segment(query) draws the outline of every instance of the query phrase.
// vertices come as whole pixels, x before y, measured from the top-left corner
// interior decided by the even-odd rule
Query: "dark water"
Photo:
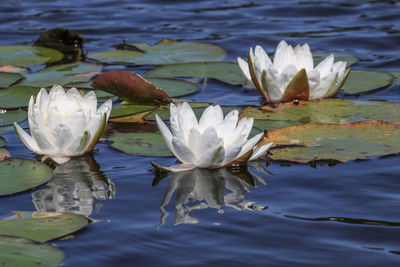
[[[56,176],[47,184],[34,191],[0,199],[0,217],[7,217],[10,210],[67,210],[90,215],[98,223],[92,223],[69,240],[53,242],[67,254],[64,266],[171,266],[314,265],[329,265],[390,266],[400,265],[400,156],[334,165],[330,164],[302,165],[260,164],[269,171],[264,171],[258,166],[251,166],[248,173],[230,173],[224,169],[218,172],[197,171],[185,177],[175,175],[164,178],[154,176],[149,161],[154,160],[164,166],[174,162],[174,158],[151,158],[125,155],[113,149],[105,142],[98,145],[99,151],[56,169]],[[233,61],[238,56],[245,56],[250,46],[261,45],[271,53],[282,38],[293,44],[308,42],[313,50],[343,51],[357,56],[362,60],[353,67],[365,69],[400,70],[400,1],[179,1],[107,1],[103,0],[69,1],[17,1],[3,0],[0,4],[0,45],[30,45],[45,30],[60,26],[76,31],[85,36],[85,50],[105,50],[124,40],[155,43],[166,37],[181,40],[210,42],[227,49],[227,61]],[[257,94],[247,93],[240,88],[210,81],[205,90],[189,97],[195,100],[234,105],[258,104]],[[34,159],[34,155],[23,146],[14,133],[3,134],[9,143],[6,148],[14,156]],[[399,85],[388,91],[363,96],[359,99],[379,99],[399,102]],[[109,66],[105,69],[121,68],[121,66]]]

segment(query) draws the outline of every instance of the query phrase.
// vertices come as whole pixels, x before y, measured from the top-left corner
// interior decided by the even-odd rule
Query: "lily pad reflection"
[[[37,211],[44,212],[68,212],[88,216],[92,213],[95,206],[95,199],[99,200],[114,199],[116,191],[115,185],[104,173],[99,170],[99,166],[90,154],[83,157],[74,158],[65,164],[59,165],[55,168],[53,178],[48,182],[47,187],[32,193],[32,201]]]
[[[176,197],[175,204],[174,224],[195,224],[200,221],[189,213],[194,210],[212,208],[217,209],[219,213],[223,212],[222,208],[225,206],[231,207],[237,210],[263,210],[268,207],[257,205],[253,202],[245,200],[245,195],[252,188],[257,187],[259,183],[265,184],[264,180],[256,175],[249,172],[247,168],[235,169],[224,168],[211,170],[207,169],[199,169],[197,168],[192,170],[178,173],[172,173],[172,177],[168,181],[167,188],[160,207],[161,215],[160,227],[164,224],[170,213],[165,210],[175,192]],[[153,183],[154,185],[160,177],[156,177]]]

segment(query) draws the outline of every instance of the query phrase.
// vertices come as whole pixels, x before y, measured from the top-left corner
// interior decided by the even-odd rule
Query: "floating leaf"
[[[8,195],[28,190],[38,186],[48,181],[52,177],[53,173],[51,169],[46,165],[36,161],[25,159],[12,158],[8,160],[0,162],[0,181],[1,185],[0,190],[0,196]]]
[[[63,213],[39,212],[16,212],[16,215],[7,218],[0,221],[0,234],[21,237],[43,243],[75,232],[85,227],[89,222],[85,216],[75,214]]]
[[[59,61],[63,58],[63,54],[58,51],[53,49],[36,46],[0,46],[0,65],[13,65],[21,67],[43,64]]]
[[[23,77],[22,75],[18,73],[0,72],[0,88],[6,88],[21,80]]]
[[[155,106],[135,105],[122,104],[120,105],[114,105],[111,112],[110,117],[111,118],[119,117],[124,116],[140,113],[144,112],[145,111],[149,111],[155,108]]]
[[[333,99],[322,99],[324,100],[306,101],[301,101],[297,104],[293,103],[271,104],[261,108],[249,107],[242,111],[242,116],[248,117],[252,117],[256,120],[291,121],[297,124],[302,123],[332,123],[343,124],[367,120],[380,120],[394,122],[400,122],[400,104],[382,101],[363,101],[355,100]]]
[[[6,267],[27,266],[44,266],[42,267],[51,266],[56,266],[61,265],[65,257],[63,252],[58,248],[52,245],[46,244],[37,244],[29,240],[23,238],[7,236],[2,235],[0,238],[0,266]]]
[[[301,122],[297,122],[281,120],[254,120],[254,122],[253,126],[261,130],[270,130],[287,127],[288,126],[299,125],[303,124]]]
[[[354,94],[367,93],[372,91],[386,88],[390,86],[395,78],[391,74],[384,72],[380,71],[360,70],[356,70],[352,69],[348,77],[341,90],[345,94]]]
[[[333,54],[335,62],[339,61],[343,61],[347,62],[347,67],[348,67],[359,61],[359,58],[355,56],[348,54],[338,52],[334,52],[320,51],[316,51],[311,54],[313,54],[314,62],[314,66],[316,66],[325,58],[331,54]]]
[[[400,153],[400,125],[395,123],[371,121],[363,121],[354,123],[341,125],[335,124],[309,124],[276,129],[268,132],[268,136],[264,138],[264,143],[274,142],[274,146],[291,145],[297,145],[302,147],[287,147],[270,150],[269,158],[275,160],[294,161],[292,162],[306,163],[316,160],[334,160],[344,162],[349,160],[364,159],[374,156],[381,156]]]
[[[140,50],[141,52],[125,50],[104,51],[98,52],[88,52],[87,57],[96,60],[106,63],[115,63],[119,62],[124,63],[129,63],[141,65],[153,65],[168,64],[190,62],[217,61],[221,60],[226,56],[226,52],[221,48],[212,44],[196,42],[180,42],[169,39],[165,39],[153,46],[143,43],[126,42],[125,45]]]
[[[171,97],[178,97],[188,95],[194,93],[198,91],[198,85],[194,83],[186,81],[173,79],[159,78],[151,78],[146,80],[148,80],[148,81],[157,87],[163,90]]]
[[[10,108],[12,109],[22,107],[27,107],[29,103],[29,100],[31,96],[36,96],[40,90],[41,89],[37,87],[27,86],[21,86],[17,85],[9,88],[0,90],[0,107],[6,109]]]
[[[144,105],[152,105],[167,104],[173,101],[163,90],[156,87],[152,84],[143,78],[139,75],[128,71],[120,70],[113,70],[102,74],[95,79],[92,84],[94,88],[109,92],[125,99],[131,103],[134,103]]]
[[[394,83],[399,84],[400,84],[400,71],[391,71],[390,74],[395,78]]]
[[[240,69],[237,63],[229,62],[195,62],[197,63],[192,63],[174,64],[162,66],[148,72],[143,75],[147,78],[160,77],[164,78],[185,77],[213,78],[222,82],[227,83],[233,85],[241,85],[245,84],[246,80],[245,76]]]
[[[172,154],[166,145],[161,135],[154,133],[117,133],[116,135],[108,139],[113,142],[112,147],[123,152],[127,154],[133,155],[152,156],[172,156]]]
[[[64,85],[70,83],[88,81],[97,74],[101,72],[102,66],[98,64],[79,62],[75,63],[58,65],[46,68],[35,73],[27,74],[23,75],[27,78],[18,85],[27,85],[37,87],[49,87],[55,84]]]
[[[4,113],[0,113],[0,127],[11,125],[15,122],[21,122],[25,120],[26,118],[26,112],[23,110],[9,110]],[[0,96],[0,101],[1,99],[1,94]]]

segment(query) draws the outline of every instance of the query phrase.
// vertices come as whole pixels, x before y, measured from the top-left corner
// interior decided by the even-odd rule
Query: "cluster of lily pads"
[[[30,148],[37,153],[51,156],[57,161],[59,156],[76,156],[91,150],[101,135],[112,143],[111,147],[131,155],[154,156],[172,156],[171,150],[182,162],[209,168],[221,167],[246,154],[246,162],[253,155],[260,156],[274,143],[267,156],[269,160],[309,163],[318,160],[345,161],[400,153],[400,104],[381,101],[365,101],[333,98],[321,100],[322,96],[334,96],[333,92],[343,95],[357,95],[381,89],[389,89],[396,85],[400,73],[368,70],[356,70],[357,58],[348,54],[316,51],[312,54],[315,65],[322,61],[321,74],[326,65],[331,69],[340,69],[332,64],[331,57],[353,67],[350,73],[344,69],[332,74],[322,83],[329,84],[329,90],[317,97],[310,97],[310,88],[320,88],[309,84],[301,88],[295,84],[297,80],[305,84],[306,73],[300,70],[292,71],[291,79],[286,79],[282,90],[276,86],[278,80],[268,81],[268,69],[272,63],[251,63],[260,52],[263,59],[268,60],[258,47],[254,53],[250,51],[247,63],[240,59],[239,63],[222,61],[227,54],[223,49],[211,44],[195,42],[182,42],[166,39],[155,45],[133,42],[124,42],[116,50],[87,52],[84,61],[81,56],[72,57],[72,62],[65,62],[64,53],[56,49],[39,46],[0,46],[0,134],[14,130],[11,124],[26,121],[28,105],[30,119],[29,128],[35,142],[49,140],[55,136],[36,139],[43,127],[32,124],[35,116],[43,115],[39,101],[46,102],[46,112],[50,112],[49,97],[44,89],[59,84],[68,90],[67,96],[82,97],[78,94],[97,95],[98,100],[105,103],[96,126],[71,139],[59,141],[58,148],[64,148],[53,155],[44,151],[39,143],[35,143],[17,126],[19,135]],[[59,208],[53,202],[54,212],[49,212],[42,196],[47,194],[46,190],[34,194],[37,212],[17,212],[14,216],[0,221],[0,265],[28,262],[33,259],[45,265],[59,265],[64,259],[63,252],[50,244],[39,244],[68,235],[86,226],[90,221],[90,212],[73,213]],[[182,102],[177,98],[198,92],[202,79],[214,79],[226,84],[234,90],[256,87],[263,98],[269,102],[262,106],[251,106],[243,107],[231,106],[213,107],[209,103],[189,102],[182,105],[186,114],[190,113],[190,131],[200,129],[205,133],[210,120],[201,127],[193,123],[203,113],[217,116],[219,124],[232,119],[233,130],[240,119],[243,123],[243,136],[237,139],[241,146],[229,147],[232,157],[221,158],[221,142],[206,144],[214,147],[212,161],[188,160],[188,153],[182,145],[178,144],[179,138],[191,138],[189,134],[176,131],[176,125],[181,126],[187,122],[170,121],[173,137],[162,120],[185,120],[185,115],[174,115],[175,109],[171,102]],[[34,188],[50,180],[60,165],[53,170],[47,164],[32,160],[15,158],[3,147],[7,144],[6,139],[0,138],[0,196],[6,196]],[[115,64],[139,71],[151,69],[143,74],[144,78],[121,71],[108,72],[99,76],[91,83],[92,79],[102,72],[104,65],[111,66]],[[189,176],[203,177],[200,170],[195,170],[192,174],[187,172],[174,176],[177,181]],[[248,151],[246,145],[247,137],[257,141],[263,137],[258,149],[253,149],[253,140]],[[248,209],[250,203],[237,202],[229,205]],[[167,204],[174,189],[171,187],[163,201],[163,207]],[[213,136],[221,130],[216,124],[207,136]],[[108,187],[113,188],[113,183],[106,178]],[[110,190],[111,194],[100,199],[112,197],[115,188]],[[107,106],[114,100],[112,112]],[[158,170],[170,170],[159,166],[154,164]],[[183,216],[178,223],[184,222],[188,215]],[[161,134],[157,133],[159,127],[166,141],[166,145]],[[67,149],[76,152],[66,155]],[[293,102],[278,103],[283,99]],[[103,131],[108,120],[108,131]],[[66,108],[72,103],[65,100]],[[305,98],[304,87],[308,90]],[[263,138],[264,130],[269,130]],[[282,91],[279,96],[277,88]],[[58,132],[66,130],[61,127]],[[36,100],[30,98],[37,95]],[[86,119],[86,115],[78,118]]]

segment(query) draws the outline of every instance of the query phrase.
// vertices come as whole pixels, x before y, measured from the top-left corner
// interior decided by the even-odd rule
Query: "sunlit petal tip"
[[[272,145],[273,145],[273,142],[271,142],[265,145],[259,146],[257,146],[253,147],[253,152],[249,160],[249,161],[253,161],[259,159],[259,158],[264,156]]]

